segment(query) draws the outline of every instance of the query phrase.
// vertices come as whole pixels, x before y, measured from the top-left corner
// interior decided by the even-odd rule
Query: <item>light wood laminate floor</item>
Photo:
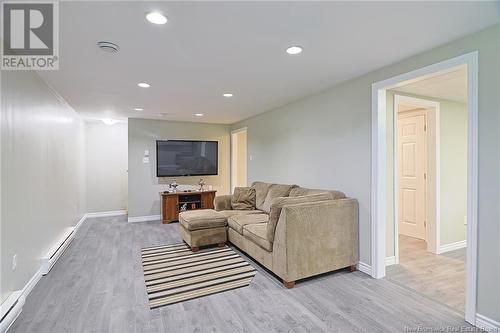
[[[458,311],[463,316],[465,309],[465,282],[466,274],[465,270],[466,256],[466,248],[448,252],[438,255],[426,251],[426,241],[406,236],[400,234],[399,238],[400,260],[400,264],[387,267],[386,275],[388,280],[414,290],[431,298],[439,301]]]
[[[48,275],[42,278],[27,300],[22,313],[11,329],[9,333],[28,332],[121,332],[294,332],[403,332],[406,327],[439,327],[467,325],[456,311],[426,296],[386,279],[376,280],[361,272],[350,273],[344,270],[299,282],[294,289],[286,290],[277,279],[253,261],[248,261],[259,270],[250,286],[151,310],[148,305],[139,251],[143,247],[181,242],[177,230],[178,224],[163,225],[159,222],[127,223],[124,217],[88,219],[82,226],[75,239]]]

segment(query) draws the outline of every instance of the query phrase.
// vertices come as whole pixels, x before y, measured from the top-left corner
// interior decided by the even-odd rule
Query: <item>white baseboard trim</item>
[[[82,225],[85,221],[87,218],[87,214],[84,214],[74,227],[74,230],[75,236],[77,232]]]
[[[75,235],[78,230],[87,218],[87,214],[84,214],[74,227],[70,227],[48,252],[42,260],[41,266],[21,290],[15,291],[0,305],[0,319],[3,318],[0,322],[0,333],[5,333],[17,318],[21,312],[26,299],[41,279],[43,275],[47,274],[50,269],[60,257]]]
[[[5,302],[1,304],[1,311],[3,320],[0,321],[0,333],[6,332],[17,318],[21,312],[26,299],[40,280],[42,276],[41,268],[35,272],[35,273],[23,288],[22,290],[14,291],[8,298]]]
[[[126,215],[128,211],[124,210],[119,210],[117,211],[112,211],[96,212],[88,213],[86,214],[86,218],[105,217],[115,216]]]
[[[41,260],[41,271],[42,275],[46,275],[50,270],[66,249],[74,238],[75,234],[75,227],[69,227],[63,235],[53,246],[46,254]]]
[[[439,246],[439,253],[437,254],[441,254],[443,253],[452,251],[464,248],[466,248],[467,244],[467,241],[465,240],[461,241],[460,241],[443,245]]]
[[[32,291],[38,283],[42,277],[42,274],[41,267],[32,277],[28,282],[23,288],[22,291],[22,295],[27,298]]]
[[[25,302],[25,297],[22,292],[23,291],[19,290],[12,293],[0,306],[0,333],[8,332],[7,331],[18,317],[22,311],[23,306]]]
[[[389,266],[397,264],[396,263],[396,257],[394,256],[389,256],[391,257],[386,257],[385,260],[385,266]]]
[[[372,276],[372,268],[371,266],[366,264],[362,262],[358,262],[357,266],[358,270],[362,272],[371,276]]]
[[[148,216],[142,216],[132,217],[128,217],[128,222],[142,222],[153,221],[157,221],[161,220],[161,215],[152,215]]]
[[[485,316],[478,313],[476,313],[476,327],[477,327],[487,332],[500,332],[500,322],[498,322]]]
[[[87,219],[93,217],[101,217],[125,215],[127,214],[127,210],[122,210],[118,211],[98,212],[84,214],[76,224],[74,227],[70,227],[48,252],[42,260],[41,266],[21,290],[15,291],[0,305],[0,333],[6,333],[21,312],[26,299],[41,279],[43,275],[47,274],[50,269],[60,257],[74,237],[76,233]],[[154,220],[158,220],[162,217],[158,215],[156,216],[150,216]]]

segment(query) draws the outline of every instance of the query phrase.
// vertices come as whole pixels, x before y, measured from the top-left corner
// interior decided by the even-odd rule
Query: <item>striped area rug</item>
[[[142,260],[146,286],[150,304],[150,308],[154,308],[216,293],[249,285],[257,271],[237,253],[227,246],[220,248],[212,248],[193,253],[185,243],[152,247],[142,249]]]

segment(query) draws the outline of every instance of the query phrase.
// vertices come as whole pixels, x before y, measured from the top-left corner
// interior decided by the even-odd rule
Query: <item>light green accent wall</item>
[[[219,174],[215,176],[175,177],[177,183],[183,185],[197,185],[200,178],[204,178],[208,185],[212,185],[219,195],[230,194],[230,125],[205,124],[201,123],[135,119],[129,119],[128,124],[128,171],[129,175],[128,188],[128,201],[129,217],[160,215],[160,192],[168,189],[168,184],[175,178],[156,178],[156,140],[165,139],[211,140],[219,141]],[[143,163],[145,149],[150,151],[150,160],[148,164]]]
[[[371,164],[371,85],[376,82],[435,63],[478,50],[479,60],[479,141],[478,274],[478,313],[500,322],[500,290],[497,285],[500,280],[500,222],[499,189],[500,185],[500,104],[500,24],[359,77],[298,101],[234,124],[232,129],[248,126],[248,154],[254,158],[248,164],[248,181],[263,180],[292,183],[323,188],[334,188],[344,191],[350,196],[357,198],[360,204],[359,213],[360,235],[360,260],[371,265],[371,226],[370,222]]]
[[[85,173],[84,126],[79,116],[59,96],[54,93],[34,71],[1,71],[1,219],[0,227],[1,233],[0,248],[1,256],[0,279],[1,301],[5,300],[11,292],[22,289],[40,268],[40,260],[70,227],[74,226],[86,211],[85,202]],[[17,253],[17,268],[12,270],[12,257]]]
[[[441,171],[440,178],[441,194],[440,198],[441,238],[440,244],[444,245],[459,241],[465,240],[467,232],[464,218],[467,214],[467,106],[462,103],[457,103],[449,101],[438,101],[441,103],[440,122],[441,140],[440,145]]]
[[[127,183],[128,177],[127,171],[128,157],[128,125],[125,123],[117,123],[111,126],[106,125],[100,121],[85,122],[86,153],[87,213],[123,210],[127,209],[127,193],[128,187]]]
[[[466,227],[464,218],[467,214],[467,105],[462,103],[388,90],[387,98],[387,189],[393,189],[394,155],[393,147],[394,141],[393,129],[394,125],[394,94],[426,99],[440,103],[440,207],[440,246],[464,240],[466,239]],[[388,215],[386,256],[394,256],[394,215],[389,212],[393,212],[394,193],[390,190],[387,202]]]

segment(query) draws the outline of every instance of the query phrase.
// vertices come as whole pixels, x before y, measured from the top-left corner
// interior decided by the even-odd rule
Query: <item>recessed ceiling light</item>
[[[224,93],[223,96],[226,97],[233,97],[233,94],[231,93]]]
[[[117,120],[108,118],[104,118],[106,119],[102,119],[102,122],[105,124],[110,126],[113,125],[117,123]]]
[[[159,12],[154,11],[154,12],[147,13],[146,18],[148,21],[154,24],[158,24],[158,25],[167,23],[168,20],[167,19],[164,15]]]
[[[164,113],[166,112],[162,113],[157,114],[161,117],[163,117],[168,115],[168,113]]]
[[[196,113],[195,116],[200,117],[201,117],[205,114],[201,113]]]
[[[144,88],[149,88],[150,86],[151,85],[145,82],[141,82],[137,84],[139,87]]]
[[[291,46],[286,49],[286,52],[291,55],[295,55],[299,54],[303,51],[302,47],[298,46]]]
[[[132,109],[135,111],[141,111],[145,110],[141,107],[136,107]]]

